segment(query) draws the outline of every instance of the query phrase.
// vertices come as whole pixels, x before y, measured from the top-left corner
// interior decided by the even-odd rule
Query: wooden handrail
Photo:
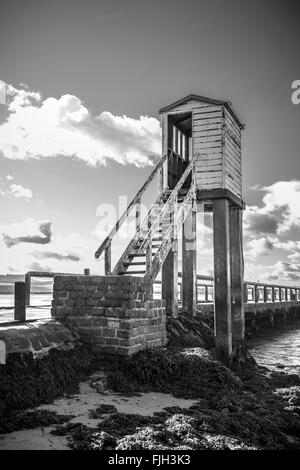
[[[166,214],[170,205],[174,204],[177,200],[179,191],[182,187],[193,168],[194,162],[197,158],[195,156],[188,165],[177,183],[175,187],[172,191],[169,197],[162,208],[160,213],[152,223],[151,234],[155,232],[156,228],[160,221]],[[147,237],[142,243],[139,249],[139,252],[143,252],[143,250],[147,247],[149,243],[149,239]]]
[[[120,228],[121,226],[128,216],[130,211],[135,204],[140,203],[141,198],[143,194],[156,175],[159,170],[162,166],[166,160],[167,155],[166,153],[158,163],[146,181],[137,193],[128,206],[108,235],[99,247],[95,253],[95,258],[98,259],[106,248],[111,244],[113,238]]]

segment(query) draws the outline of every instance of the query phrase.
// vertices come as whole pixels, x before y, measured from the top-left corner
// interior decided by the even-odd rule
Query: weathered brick
[[[78,299],[80,294],[79,293],[78,291],[73,291],[69,293],[69,299]]]
[[[108,317],[116,317],[118,316],[117,311],[117,309],[116,308],[108,307],[105,310],[105,316]]]
[[[118,346],[120,344],[120,340],[117,338],[106,338],[105,340],[105,344],[108,345]]]
[[[104,327],[102,331],[103,336],[108,337],[114,337],[116,333],[116,330],[114,328],[110,328]]]
[[[104,345],[106,340],[104,337],[100,336],[92,336],[92,342],[93,344]]]
[[[117,333],[117,337],[120,338],[125,339],[129,339],[131,334],[129,330],[118,330]]]
[[[74,284],[73,286],[73,290],[79,291],[83,291],[85,288],[83,285],[79,284]]]
[[[93,326],[107,326],[107,324],[108,320],[105,318],[99,318],[93,317]]]
[[[120,321],[116,320],[108,320],[107,325],[110,328],[114,328],[116,329],[120,327]]]

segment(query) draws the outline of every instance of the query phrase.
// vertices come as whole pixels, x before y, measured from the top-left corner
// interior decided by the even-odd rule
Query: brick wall
[[[127,355],[131,355],[142,350],[166,345],[166,321],[164,303],[160,300],[153,300],[153,294],[151,286],[144,279],[131,276],[54,276],[54,290],[52,306],[52,316],[57,320],[68,326],[72,330],[79,333],[80,339],[84,342],[90,344],[92,349],[96,353],[106,352]]]

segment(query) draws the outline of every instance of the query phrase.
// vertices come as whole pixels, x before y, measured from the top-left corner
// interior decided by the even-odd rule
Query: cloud
[[[66,94],[57,99],[53,97],[43,100],[40,93],[16,88],[8,84],[8,108],[9,114],[5,122],[0,125],[0,150],[5,158],[26,160],[32,158],[43,158],[59,156],[75,157],[92,166],[99,164],[104,165],[109,161],[114,161],[121,164],[133,164],[140,167],[152,165],[152,157],[156,156],[161,153],[161,131],[159,121],[153,117],[142,116],[138,119],[133,119],[126,116],[116,116],[106,110],[95,116],[86,108],[77,96]]]
[[[9,181],[14,179],[14,177],[8,174],[7,176],[6,174],[6,180],[8,180]]]
[[[37,271],[50,272],[54,272],[50,266],[45,265],[41,265],[41,264],[37,262],[33,262],[28,266],[28,270],[31,271]]]
[[[258,238],[260,239],[255,239],[248,241],[247,245],[247,249],[245,249],[245,257],[249,258],[253,257],[255,258],[268,255],[273,250],[274,246],[270,239],[266,238]]]
[[[52,234],[51,222],[47,221],[36,221],[32,218],[28,218],[20,223],[14,223],[8,226],[1,230],[1,225],[0,228],[0,232],[2,232],[3,241],[5,245],[9,248],[13,246],[21,243],[46,244],[50,243]]]
[[[68,253],[64,254],[52,251],[47,251],[43,252],[36,252],[32,253],[33,256],[39,259],[53,259],[63,261],[76,261],[74,262],[80,261],[80,256],[77,255],[72,253]]]
[[[7,192],[7,194],[13,196],[17,198],[23,198],[28,201],[28,200],[32,198],[32,191],[28,188],[26,188],[21,185],[15,184],[11,184],[8,189]]]
[[[250,233],[260,233],[283,234],[295,227],[300,228],[300,181],[296,180],[290,181],[279,181],[269,186],[262,187],[258,186],[253,187],[252,189],[266,193],[262,199],[263,207],[252,206],[248,207],[245,212],[244,223],[245,230]]]
[[[288,262],[280,261],[276,263],[271,267],[271,271],[268,275],[268,279],[272,280],[293,281],[299,281],[300,279],[300,264],[296,264]]]

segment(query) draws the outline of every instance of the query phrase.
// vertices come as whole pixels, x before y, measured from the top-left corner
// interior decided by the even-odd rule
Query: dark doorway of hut
[[[168,116],[168,187],[170,190],[174,189],[177,183],[187,167],[192,153],[192,113],[190,112],[184,113],[172,114]],[[189,177],[182,188],[187,189],[191,186],[191,177]]]

